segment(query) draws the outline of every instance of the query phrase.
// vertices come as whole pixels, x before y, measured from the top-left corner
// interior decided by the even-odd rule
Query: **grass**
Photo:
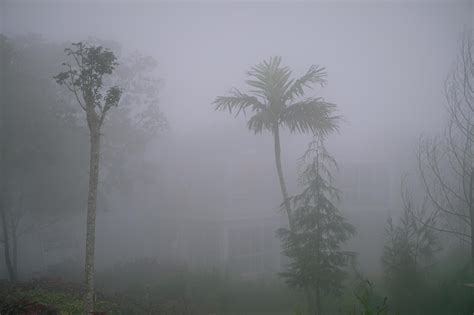
[[[73,315],[82,313],[82,295],[80,290],[75,291],[79,286],[63,283],[50,283],[34,281],[34,282],[12,284],[7,282],[0,283],[0,314],[12,314],[36,307],[41,306],[49,309],[53,309],[62,315]],[[118,305],[112,301],[104,300],[97,300],[96,307],[96,311],[107,311],[107,314],[121,314]]]

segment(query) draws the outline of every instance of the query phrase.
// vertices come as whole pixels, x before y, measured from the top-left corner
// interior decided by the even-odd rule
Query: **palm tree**
[[[324,101],[322,98],[303,98],[305,91],[315,85],[323,86],[326,82],[326,73],[324,68],[312,65],[305,74],[297,79],[291,77],[292,71],[287,67],[281,65],[281,57],[273,57],[268,61],[264,61],[253,67],[247,74],[249,79],[245,81],[251,88],[248,94],[244,93],[237,89],[231,90],[228,96],[218,96],[214,102],[216,110],[227,110],[236,116],[249,110],[253,114],[247,122],[248,128],[256,134],[269,130],[273,135],[275,160],[281,191],[290,229],[293,225],[288,195],[281,164],[280,128],[286,128],[292,133],[298,133],[302,134],[309,133],[324,136],[338,129],[339,116],[335,115],[336,105]]]

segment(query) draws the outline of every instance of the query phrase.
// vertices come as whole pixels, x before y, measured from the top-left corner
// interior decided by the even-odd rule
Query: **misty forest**
[[[62,1],[2,0],[0,8],[0,314],[40,314],[293,315],[474,314],[474,0],[432,1],[256,1],[186,2],[87,0]]]

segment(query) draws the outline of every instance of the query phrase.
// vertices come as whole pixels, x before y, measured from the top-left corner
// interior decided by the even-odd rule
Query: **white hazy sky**
[[[340,160],[365,161],[370,159],[392,161],[414,158],[413,148],[420,134],[433,132],[441,128],[444,102],[443,82],[456,57],[460,35],[464,28],[473,26],[473,1],[381,1],[294,2],[246,1],[205,2],[73,1],[21,1],[1,1],[1,31],[8,35],[38,33],[51,40],[68,42],[86,39],[91,36],[119,41],[126,50],[135,50],[154,56],[159,62],[159,75],[165,81],[161,93],[161,104],[170,122],[172,132],[179,140],[175,145],[180,146],[183,139],[189,142],[201,141],[202,151],[219,149],[223,156],[233,146],[252,142],[253,137],[246,129],[243,119],[235,120],[227,114],[214,112],[212,102],[217,95],[222,95],[232,87],[244,88],[245,72],[253,65],[273,55],[282,55],[284,63],[291,67],[296,75],[302,74],[311,64],[326,66],[329,75],[327,87],[316,90],[309,95],[324,96],[328,101],[338,104],[340,112],[346,119],[340,134],[330,139],[330,147]],[[304,148],[307,141],[305,137],[284,137],[283,142],[285,160],[292,165]],[[253,141],[253,146],[265,146],[268,158],[272,158],[270,137],[262,137],[262,142]]]

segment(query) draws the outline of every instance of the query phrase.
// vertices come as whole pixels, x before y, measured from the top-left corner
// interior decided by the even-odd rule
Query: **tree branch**
[[[427,227],[436,231],[445,233],[452,234],[456,236],[462,241],[468,243],[466,244],[471,244],[470,240],[469,239],[471,236],[467,234],[461,232],[448,230],[436,227],[428,224],[416,216],[414,214],[414,218],[426,227]],[[468,238],[468,240],[467,240],[464,238]]]

